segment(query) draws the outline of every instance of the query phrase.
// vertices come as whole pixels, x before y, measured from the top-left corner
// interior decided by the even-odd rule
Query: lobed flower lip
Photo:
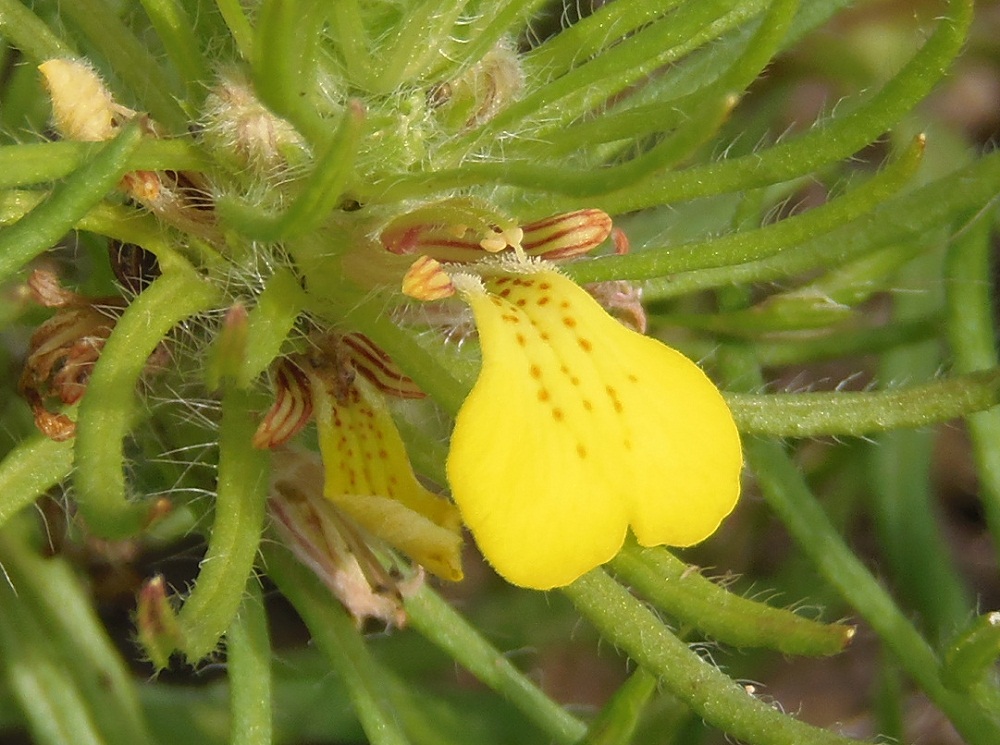
[[[380,234],[383,245],[393,253],[418,255],[402,282],[403,293],[417,300],[434,301],[458,295],[472,308],[482,348],[482,366],[476,384],[457,415],[446,466],[453,497],[486,560],[511,583],[540,590],[565,585],[610,559],[620,550],[630,528],[642,545],[689,545],[707,538],[734,507],[739,495],[742,452],[735,423],[720,393],[694,362],[644,334],[645,318],[637,288],[626,282],[606,283],[583,289],[559,273],[553,261],[580,256],[611,237],[616,252],[627,252],[628,240],[603,211],[586,208],[520,226],[492,224],[478,210],[463,203],[453,209],[466,211],[481,228],[426,220],[444,215],[451,205],[428,207],[397,219]]]
[[[700,368],[678,352],[619,324],[584,290],[546,264],[520,263],[515,273],[503,265],[475,281],[456,281],[456,287],[473,309],[480,336],[483,360],[480,376],[457,416],[447,463],[448,478],[456,504],[486,559],[511,583],[539,590],[562,586],[612,558],[620,550],[629,527],[642,545],[689,545],[707,538],[737,503],[742,457],[737,429],[722,396]]]
[[[310,418],[315,418],[323,469],[323,497],[375,538],[400,550],[433,574],[452,581],[461,580],[461,525],[457,510],[450,501],[429,491],[418,481],[412,469],[404,445],[380,394],[387,392],[409,399],[422,394],[409,379],[397,370],[387,354],[361,334],[316,336],[314,352],[283,359],[275,368],[276,400],[264,417],[253,438],[254,447],[275,448],[283,445],[302,429]],[[312,507],[312,513],[319,514],[320,508]]]

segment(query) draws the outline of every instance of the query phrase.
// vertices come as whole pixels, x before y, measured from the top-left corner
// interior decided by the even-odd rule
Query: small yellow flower
[[[454,505],[424,488],[413,473],[403,442],[384,403],[363,378],[352,380],[339,401],[322,378],[312,377],[312,396],[325,475],[323,494],[368,531],[406,554],[429,571],[447,580],[456,581],[462,579],[460,519]]]
[[[719,391],[693,361],[657,341],[630,330],[608,315],[593,297],[546,263],[502,262],[478,275],[452,274],[456,289],[473,310],[481,342],[482,366],[479,378],[457,417],[446,468],[454,499],[485,557],[503,577],[515,584],[540,590],[565,585],[618,553],[630,527],[641,545],[689,546],[709,536],[737,503],[742,458],[739,437],[731,415]]]
[[[403,442],[381,393],[407,398],[422,395],[411,380],[400,374],[386,354],[362,335],[314,336],[315,347],[310,354],[295,354],[281,361],[274,370],[276,398],[253,437],[254,447],[280,448],[299,432],[311,418],[315,419],[323,471],[322,496],[374,539],[394,547],[437,576],[452,581],[461,580],[461,521],[454,503],[427,490],[415,477]]]

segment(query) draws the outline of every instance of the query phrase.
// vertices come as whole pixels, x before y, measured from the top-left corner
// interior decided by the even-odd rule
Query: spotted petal
[[[588,293],[552,269],[524,267],[525,273],[486,277],[482,285],[458,287],[473,310],[480,335],[483,361],[480,376],[458,415],[447,465],[454,499],[485,557],[501,575],[516,585],[541,589],[568,584],[585,572],[611,559],[620,549],[630,526],[641,545],[691,545],[709,536],[736,504],[742,460],[739,438],[731,415],[719,391],[696,365],[677,351],[628,329],[609,316]]]
[[[334,384],[314,372],[310,376],[320,449],[325,473],[323,494],[368,531],[407,554],[434,574],[455,582],[462,578],[460,522],[454,505],[424,488],[413,473],[403,442],[384,403],[366,380],[358,378],[346,384]]]

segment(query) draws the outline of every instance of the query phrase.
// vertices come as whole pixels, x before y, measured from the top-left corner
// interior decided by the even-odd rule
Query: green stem
[[[115,139],[102,148],[96,156],[54,189],[50,197],[12,226],[0,233],[0,282],[4,281],[34,258],[57,243],[76,223],[85,214],[96,205],[113,189],[127,169],[128,159],[139,141],[141,134],[136,124],[131,124]]]
[[[67,477],[73,464],[73,441],[55,442],[43,436],[35,434],[20,443],[0,461],[0,527],[4,526],[12,516],[31,503],[48,489],[57,484]]]
[[[710,637],[723,643],[743,647],[768,647],[790,655],[829,655],[841,652],[854,635],[854,628],[843,624],[824,624],[807,619],[788,611],[745,599],[726,590],[703,576],[699,571],[660,548],[642,548],[631,539],[611,564],[612,569],[627,583],[672,617],[697,628]]]
[[[576,607],[598,630],[605,639],[628,654],[636,662],[658,676],[662,687],[684,702],[708,723],[750,745],[847,745],[856,741],[807,725],[781,713],[763,701],[759,700],[720,670],[701,657],[666,628],[653,612],[600,569],[588,573],[562,590]]]
[[[178,615],[182,641],[181,650],[192,663],[211,653],[237,614],[258,548],[264,523],[268,480],[268,457],[250,445],[256,423],[252,414],[252,396],[232,386],[225,391],[222,404],[217,493],[207,552],[194,586]]]
[[[230,742],[234,745],[272,745],[271,648],[263,599],[257,577],[251,576],[247,584],[246,594],[239,611],[227,633],[227,663],[232,715]]]
[[[821,436],[860,436],[904,428],[917,428],[989,409],[1000,402],[1000,368],[955,376],[927,383],[890,390],[859,393],[829,392],[760,395],[728,392],[726,398],[741,431],[748,434],[799,438]]]
[[[79,406],[75,450],[77,468],[74,473],[75,496],[80,510],[90,530],[102,537],[114,539],[131,536],[145,524],[149,515],[149,505],[129,502],[126,497],[123,470],[123,439],[133,419],[135,387],[149,356],[171,328],[184,319],[209,307],[217,295],[216,289],[199,279],[193,272],[179,270],[163,274],[135,299],[125,311],[108,339],[94,368],[85,394]]]
[[[408,740],[397,718],[396,707],[381,667],[371,656],[364,641],[345,610],[320,583],[314,574],[301,565],[288,552],[270,545],[262,547],[268,574],[276,583],[281,591],[291,602],[310,630],[315,644],[326,656],[345,682],[354,709],[372,745],[406,745]]]
[[[505,656],[485,640],[480,632],[431,589],[425,587],[406,600],[406,609],[411,626],[468,670],[479,680],[509,700],[537,724],[554,742],[567,744],[576,742],[586,733],[586,726],[545,695],[535,684],[513,666]]]

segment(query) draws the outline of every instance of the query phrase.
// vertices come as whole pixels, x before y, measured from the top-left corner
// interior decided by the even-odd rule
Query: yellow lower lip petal
[[[696,543],[712,533],[737,502],[742,459],[738,433],[720,393],[697,365],[665,345],[620,326],[581,288],[552,270],[487,279],[485,292],[467,292],[480,332],[483,362],[479,379],[457,417],[448,463],[448,475],[455,500],[483,553],[498,572],[514,584],[541,589],[567,584],[617,554],[630,525],[643,545]]]

